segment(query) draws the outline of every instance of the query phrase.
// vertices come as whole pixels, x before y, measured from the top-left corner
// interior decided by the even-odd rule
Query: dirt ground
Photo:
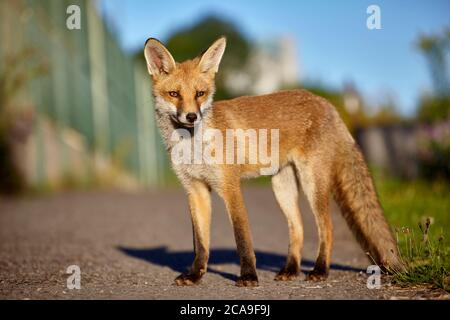
[[[333,214],[335,242],[330,276],[327,281],[316,283],[306,282],[303,275],[291,282],[278,282],[273,280],[276,273],[284,264],[288,243],[287,226],[269,187],[247,187],[244,194],[249,212],[256,254],[260,286],[256,288],[241,288],[234,285],[239,269],[232,230],[222,202],[214,195],[210,264],[208,272],[199,285],[192,287],[178,287],[173,284],[174,278],[181,272],[186,270],[192,261],[192,232],[185,194],[179,189],[133,194],[114,191],[76,192],[50,196],[15,199],[0,199],[0,298],[5,299],[375,299],[448,298],[442,291],[423,288],[406,289],[391,285],[388,277],[382,277],[381,289],[368,289],[366,268],[370,263],[351,235],[345,223],[335,209]],[[311,270],[317,249],[316,232],[313,216],[303,200],[302,211],[305,228],[305,242],[302,267],[303,271]],[[66,268],[71,265],[78,265],[81,270],[81,289],[68,290]]]

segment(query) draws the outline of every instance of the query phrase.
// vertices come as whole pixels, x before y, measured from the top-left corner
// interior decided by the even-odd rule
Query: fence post
[[[154,186],[158,184],[159,180],[158,163],[157,154],[159,150],[155,137],[156,133],[155,123],[152,117],[153,107],[152,102],[150,82],[145,75],[138,63],[135,63],[134,68],[134,76],[136,100],[138,139],[139,165],[140,170],[141,182],[148,186]]]
[[[94,140],[95,157],[98,161],[98,156],[105,155],[109,155],[109,141],[110,135],[109,120],[108,97],[107,73],[105,62],[106,60],[103,23],[98,16],[94,5],[92,1],[87,1],[86,5],[87,9],[87,14],[89,53],[91,84]]]

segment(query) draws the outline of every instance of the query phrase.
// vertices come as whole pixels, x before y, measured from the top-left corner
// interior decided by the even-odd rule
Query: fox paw
[[[275,280],[278,281],[291,281],[295,279],[299,276],[300,273],[298,269],[294,269],[288,268],[284,267],[286,268],[281,269],[275,277]]]
[[[236,286],[241,287],[256,287],[260,284],[258,284],[258,279],[256,273],[255,275],[251,274],[246,274],[248,275],[243,275],[238,278],[236,282]]]
[[[175,284],[179,286],[190,286],[198,284],[200,282],[201,276],[200,274],[180,274],[175,280]]]
[[[328,275],[328,273],[326,272],[314,270],[312,270],[306,277],[306,281],[311,281],[315,282],[324,281],[327,279]]]

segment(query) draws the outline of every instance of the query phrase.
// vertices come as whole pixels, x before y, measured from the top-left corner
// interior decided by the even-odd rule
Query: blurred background
[[[94,190],[100,188],[117,188],[129,191],[165,188],[178,185],[171,170],[154,121],[150,78],[147,74],[143,54],[143,44],[148,37],[156,37],[165,43],[178,62],[196,56],[220,35],[228,36],[228,46],[221,68],[216,99],[225,99],[243,95],[257,95],[290,88],[305,88],[328,99],[334,104],[361,147],[373,171],[382,202],[391,221],[396,225],[415,225],[425,217],[433,217],[441,230],[450,227],[450,84],[448,60],[450,56],[450,3],[446,1],[375,1],[381,10],[381,30],[368,30],[366,9],[373,1],[205,1],[69,0],[1,0],[0,5],[0,192],[3,196],[54,193],[70,190]],[[69,30],[66,25],[68,6],[74,4],[81,8],[81,30]]]

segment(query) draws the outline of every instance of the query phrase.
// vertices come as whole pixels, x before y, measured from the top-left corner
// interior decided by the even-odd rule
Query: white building
[[[295,43],[291,38],[283,37],[262,44],[257,46],[250,55],[247,67],[230,73],[226,80],[226,84],[229,90],[237,95],[244,94],[260,95],[276,91],[283,87],[294,86],[299,82],[300,76]]]

